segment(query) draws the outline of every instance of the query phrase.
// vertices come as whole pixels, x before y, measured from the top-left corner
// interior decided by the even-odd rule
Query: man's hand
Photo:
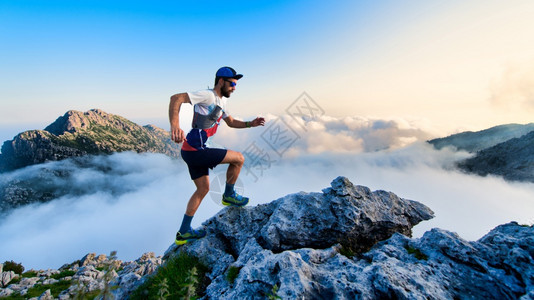
[[[262,117],[258,117],[252,121],[251,122],[251,126],[254,127],[260,126],[264,126],[265,122],[265,119]]]
[[[187,139],[185,139],[184,131],[180,128],[179,123],[180,125],[179,118],[180,108],[183,103],[191,103],[189,97],[187,93],[174,94],[176,95],[171,96],[170,100],[169,109],[169,116],[171,131],[171,138],[175,143],[180,143]]]
[[[187,139],[185,139],[184,131],[180,128],[178,127],[175,127],[171,128],[171,138],[174,142],[179,143],[180,143]]]

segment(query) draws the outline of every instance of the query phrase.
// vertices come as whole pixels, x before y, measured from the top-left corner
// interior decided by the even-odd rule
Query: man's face
[[[229,78],[223,78],[223,85],[221,89],[221,93],[224,97],[229,98],[230,96],[234,91],[236,89],[237,79]]]

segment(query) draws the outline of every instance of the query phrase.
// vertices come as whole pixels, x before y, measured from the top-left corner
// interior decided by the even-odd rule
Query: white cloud
[[[122,153],[93,158],[93,168],[75,168],[75,164],[65,161],[48,164],[47,168],[54,170],[67,166],[73,169],[75,175],[61,182],[70,189],[65,196],[45,204],[28,206],[15,210],[0,221],[0,261],[13,260],[21,262],[28,268],[57,268],[80,258],[88,252],[106,253],[116,249],[121,260],[133,260],[149,250],[161,255],[174,240],[174,235],[180,224],[188,200],[194,189],[185,165],[182,161],[155,154]],[[346,176],[355,184],[391,191],[402,197],[422,202],[435,211],[436,218],[418,225],[414,231],[416,237],[433,226],[455,231],[467,239],[477,239],[497,225],[513,220],[525,223],[534,223],[533,184],[508,183],[498,178],[471,176],[452,170],[453,162],[468,155],[447,150],[437,151],[425,143],[416,143],[409,146],[392,150],[355,153],[343,151],[312,152],[307,144],[302,142],[295,146],[298,154],[281,156],[256,177],[244,169],[241,173],[239,184],[246,196],[251,196],[251,205],[269,202],[285,195],[301,191],[319,192],[338,176]],[[212,191],[203,201],[193,221],[193,227],[198,226],[223,208],[219,201],[217,174],[223,177],[227,166],[219,166],[211,173]],[[349,119],[342,121],[332,118],[318,124],[312,133],[331,137],[346,131],[346,136],[355,129],[364,131],[373,124],[356,126],[349,130],[345,122],[358,124],[359,120]],[[380,123],[376,128],[398,131],[398,123]],[[385,140],[397,143],[397,138],[386,135]],[[18,171],[20,177],[32,167]],[[362,140],[356,136],[350,136],[355,141]],[[253,130],[242,132],[249,135]],[[241,144],[251,141],[244,139]]]
[[[222,127],[216,137],[217,143],[234,150],[244,150],[249,145],[250,141],[255,141],[263,147],[268,148],[275,143],[271,140],[281,136],[277,134],[285,130],[285,136],[289,139],[295,138],[295,141],[285,155],[319,154],[327,152],[338,153],[353,153],[370,152],[388,149],[397,149],[418,141],[424,141],[438,136],[438,133],[423,120],[408,120],[399,118],[386,120],[362,117],[347,117],[339,118],[328,116],[323,116],[305,120],[301,118],[297,120],[288,115],[279,116],[267,115],[265,127],[260,127],[245,131],[230,130]],[[277,127],[280,132],[276,131]]]

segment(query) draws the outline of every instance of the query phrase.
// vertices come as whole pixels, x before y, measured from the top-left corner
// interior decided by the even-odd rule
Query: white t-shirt
[[[211,89],[207,89],[194,92],[189,92],[187,93],[190,99],[192,105],[194,105],[194,112],[204,115],[208,115],[218,106],[222,108],[222,115],[223,119],[227,118],[228,116],[226,108],[227,103],[226,98],[222,98],[216,95],[215,91]],[[221,113],[218,113],[217,119],[220,117]]]

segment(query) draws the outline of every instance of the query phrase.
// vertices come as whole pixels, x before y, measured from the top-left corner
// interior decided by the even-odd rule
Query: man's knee
[[[209,192],[210,186],[209,178],[208,176],[204,176],[200,178],[194,180],[196,187],[196,193],[203,197]]]
[[[244,164],[245,160],[245,158],[242,153],[238,152],[237,151],[236,165],[242,166]]]
[[[197,193],[198,193],[203,196],[206,196],[209,192],[209,184],[205,185],[199,186],[197,186]]]

